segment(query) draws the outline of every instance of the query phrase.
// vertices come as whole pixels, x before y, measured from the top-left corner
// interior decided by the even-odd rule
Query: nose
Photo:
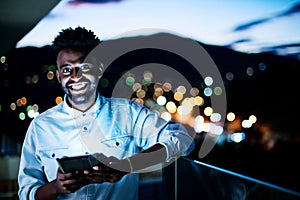
[[[74,78],[80,78],[82,76],[82,72],[80,68],[80,67],[77,66],[72,69],[71,77]]]

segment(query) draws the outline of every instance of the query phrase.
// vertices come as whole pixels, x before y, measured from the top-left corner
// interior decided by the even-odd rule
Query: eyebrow
[[[80,57],[75,61],[74,62],[80,61],[81,64],[84,60],[84,56],[82,56]],[[59,68],[66,67],[66,66],[70,66],[72,64],[64,64],[60,66],[59,67]]]
[[[60,69],[67,66],[70,66],[70,64],[64,64],[58,67],[60,68]]]

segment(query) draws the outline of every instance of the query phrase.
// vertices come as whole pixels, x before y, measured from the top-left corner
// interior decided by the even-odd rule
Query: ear
[[[59,83],[61,83],[61,79],[59,75],[59,71],[57,69],[56,71],[56,77]]]
[[[102,77],[104,69],[104,65],[101,63],[99,63],[98,67],[99,71],[98,78],[100,79]]]

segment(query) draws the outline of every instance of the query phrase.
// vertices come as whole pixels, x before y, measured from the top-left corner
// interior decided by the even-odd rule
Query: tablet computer
[[[101,163],[98,159],[91,155],[81,155],[79,156],[66,157],[58,158],[56,159],[59,165],[59,166],[63,173],[73,172],[76,171],[91,170],[93,166],[98,165]]]

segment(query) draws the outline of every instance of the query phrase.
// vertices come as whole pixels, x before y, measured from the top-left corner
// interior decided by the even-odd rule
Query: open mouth
[[[67,89],[68,88],[73,91],[80,91],[86,88],[87,87],[87,83],[83,83],[81,82],[79,83],[72,83],[67,85]]]

